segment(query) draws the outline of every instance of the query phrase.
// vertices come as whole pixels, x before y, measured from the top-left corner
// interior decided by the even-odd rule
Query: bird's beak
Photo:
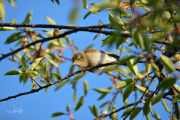
[[[72,64],[73,65],[75,65],[74,61]]]

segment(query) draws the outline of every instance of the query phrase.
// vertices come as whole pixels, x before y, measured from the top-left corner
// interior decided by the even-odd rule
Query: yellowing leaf
[[[45,17],[45,18],[50,24],[55,25],[56,25],[55,21],[49,17]]]
[[[39,63],[43,57],[39,58],[36,58],[32,64],[31,65],[30,71],[31,70],[32,71]]]
[[[83,7],[86,9],[88,9],[88,5],[86,0],[82,0],[83,4]]]

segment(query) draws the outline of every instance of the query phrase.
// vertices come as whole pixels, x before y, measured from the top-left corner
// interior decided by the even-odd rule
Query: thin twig
[[[145,95],[146,92],[149,88],[155,77],[156,76],[153,76],[149,84],[143,94],[139,100],[135,105],[131,111],[132,112],[128,112],[130,113],[122,119],[125,120],[134,110],[141,101]]]
[[[37,89],[26,92],[20,93],[16,95],[10,96],[6,98],[0,100],[0,102],[9,100],[10,99],[25,95],[37,92],[52,85],[56,84],[65,80],[65,79],[69,79],[68,78],[82,72],[84,72],[94,69],[101,67],[112,65],[119,63],[117,62],[112,62],[110,63],[102,64],[92,67],[84,69],[81,69],[73,73],[69,74],[65,77],[60,80],[58,80],[54,82],[41,87]]]

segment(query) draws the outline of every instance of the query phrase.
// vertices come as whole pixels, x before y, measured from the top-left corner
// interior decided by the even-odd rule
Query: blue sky
[[[0,103],[0,120],[34,120],[38,119],[49,120],[49,119],[60,120],[68,119],[70,117],[64,116],[53,118],[49,117],[55,112],[65,112],[67,104],[71,104],[71,108],[75,108],[75,104],[72,99],[73,92],[72,87],[69,83],[62,88],[56,92],[54,92],[55,86],[52,86],[46,94],[43,90],[33,94],[23,96],[13,99],[6,101]],[[6,9],[6,14],[5,23],[9,23],[11,19],[15,18],[18,23],[22,23],[27,13],[33,9],[31,24],[49,24],[44,17],[49,17],[53,19],[58,25],[67,25],[71,24],[69,18],[70,13],[74,6],[74,0],[69,0],[61,1],[61,5],[54,4],[48,0],[28,0],[24,1],[20,0],[17,0],[17,8],[13,8],[9,3],[5,1]],[[96,101],[100,94],[99,94],[91,89],[96,88],[105,88],[109,87],[112,83],[109,79],[107,75],[102,74],[101,76],[92,73],[89,73],[78,82],[77,97],[77,101],[83,94],[83,79],[87,79],[89,86],[89,92],[84,100],[85,102],[82,108],[76,112],[72,112],[73,115],[77,120],[94,119],[94,116],[90,112],[88,106],[93,106],[94,103],[98,107],[104,102],[111,99],[111,95],[105,97],[106,99],[102,101]],[[5,59],[0,62],[1,69],[0,70],[0,99],[23,92],[31,90],[32,84],[30,80],[24,85],[19,83],[19,76],[3,76],[6,72],[12,69],[18,69],[18,65]],[[103,35],[103,38],[98,37],[95,41],[92,41],[93,37],[97,34],[93,33],[83,32],[79,32],[69,36],[69,38],[73,39],[76,46],[78,46],[80,51],[84,50],[89,44],[94,44],[94,48],[109,51],[115,50],[115,47],[111,49],[107,49],[107,47],[101,48],[102,41],[101,40],[107,36]],[[82,8],[80,8],[80,14],[76,25],[79,26],[98,25],[99,19],[104,23],[109,23],[108,16],[108,12],[104,11],[96,15],[92,14],[85,20],[83,20],[83,16],[89,11]],[[12,34],[14,32],[0,32],[1,41],[0,48],[0,53],[8,53],[10,48],[15,48],[13,44],[7,45],[3,45],[8,35]],[[155,107],[151,107],[160,114],[161,118],[165,120],[170,116],[164,109],[160,103]],[[64,63],[59,65],[62,73],[62,77],[66,76],[72,63],[69,60]],[[13,106],[24,109],[21,114],[7,113],[13,110]],[[124,106],[121,98],[118,94],[117,104],[117,108]],[[71,52],[67,49],[64,55],[69,58],[73,58]],[[141,110],[141,112],[136,119],[145,119]],[[134,98],[133,93],[129,99],[129,103],[134,102]],[[89,2],[97,2],[97,0],[87,0],[89,4]],[[123,112],[121,111],[118,116],[119,119]],[[82,4],[78,5],[82,7]],[[75,70],[78,70],[77,66]],[[107,120],[110,118],[106,118]]]

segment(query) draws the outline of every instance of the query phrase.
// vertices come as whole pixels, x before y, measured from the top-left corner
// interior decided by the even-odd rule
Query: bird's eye
[[[80,60],[80,58],[77,59]]]

